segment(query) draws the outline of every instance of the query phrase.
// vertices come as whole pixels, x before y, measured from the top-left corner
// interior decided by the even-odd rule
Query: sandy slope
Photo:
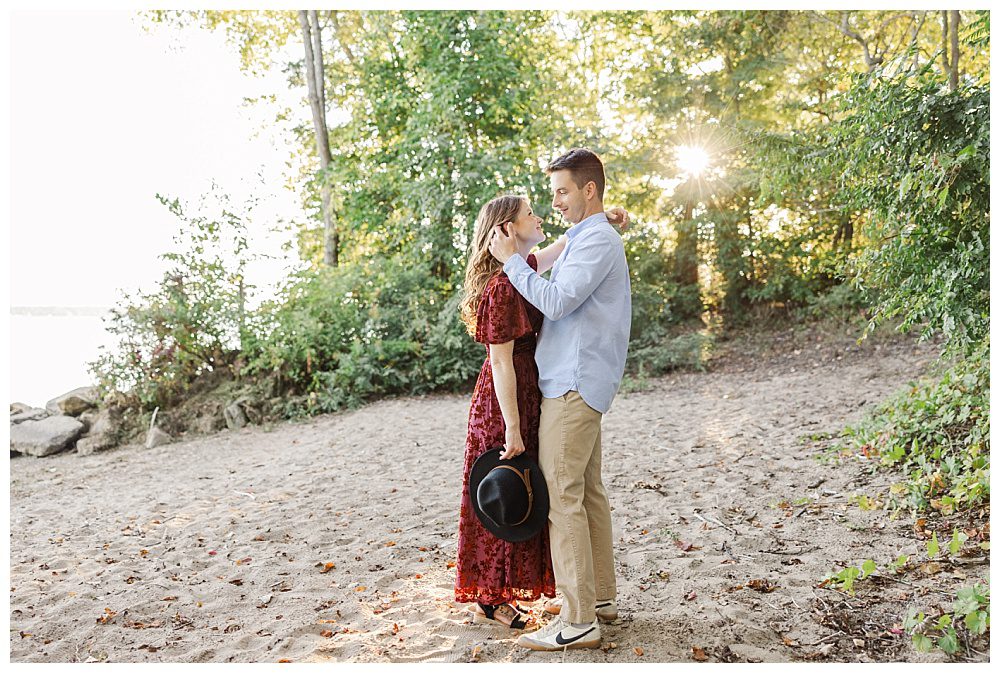
[[[846,506],[849,493],[876,491],[858,467],[834,470],[816,459],[819,443],[807,437],[835,431],[922,371],[935,355],[933,348],[905,342],[844,352],[844,342],[800,346],[781,358],[735,360],[710,373],[674,375],[655,381],[650,390],[619,397],[605,421],[604,473],[613,509],[622,619],[604,628],[605,650],[539,654],[515,647],[510,632],[471,624],[451,596],[457,505],[467,406],[463,395],[391,400],[302,423],[224,433],[149,450],[134,446],[87,457],[72,455],[11,460],[11,661],[399,661],[688,661],[697,646],[712,660],[784,661],[819,655],[848,660],[917,658],[903,638],[884,637],[859,646],[829,626],[840,597],[815,585],[835,563],[919,552],[908,523]],[[778,584],[770,594],[739,586],[755,578]]]

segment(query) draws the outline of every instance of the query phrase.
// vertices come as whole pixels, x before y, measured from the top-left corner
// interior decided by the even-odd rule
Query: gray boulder
[[[224,409],[224,416],[227,427],[232,430],[239,429],[245,427],[249,422],[245,411],[243,407],[244,400],[241,399],[233,402]]]
[[[68,416],[57,415],[35,420],[27,420],[11,426],[10,437],[10,449],[21,453],[34,456],[45,456],[60,452],[70,447],[75,440],[82,434],[84,426],[77,420]]]
[[[148,431],[145,445],[147,449],[150,449],[171,442],[173,438],[166,432],[154,426]]]
[[[18,402],[14,402],[10,404],[10,414],[13,415],[32,409],[30,405]]]
[[[85,436],[79,439],[76,444],[76,450],[77,454],[84,456],[93,454],[99,451],[102,451],[112,447],[112,443],[104,436],[98,435],[96,436]]]
[[[25,409],[16,413],[12,413],[10,419],[11,424],[14,425],[31,420],[38,420],[50,416],[50,414],[46,409],[27,407],[25,404]]]
[[[97,406],[98,402],[97,387],[89,386],[75,389],[51,400],[46,405],[46,409],[54,414],[63,414],[69,416],[79,416],[82,412]]]
[[[77,452],[81,455],[88,455],[113,447],[113,435],[116,415],[108,408],[104,408],[97,411],[88,411],[81,414],[79,420],[86,425],[88,429],[85,436],[77,442]]]

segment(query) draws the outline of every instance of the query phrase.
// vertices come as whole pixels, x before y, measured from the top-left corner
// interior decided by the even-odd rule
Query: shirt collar
[[[601,222],[608,223],[607,215],[603,211],[588,217],[576,224],[570,227],[566,232],[567,237],[571,239],[586,229]]]

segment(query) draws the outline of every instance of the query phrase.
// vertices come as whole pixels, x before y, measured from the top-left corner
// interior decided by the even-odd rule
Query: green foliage
[[[397,393],[420,394],[439,389],[454,390],[468,383],[482,363],[483,349],[469,338],[457,315],[458,294],[447,285],[433,280],[426,266],[415,266],[396,257],[336,268],[306,269],[293,276],[273,301],[267,302],[251,317],[254,336],[247,341],[245,375],[268,380],[273,394],[285,396],[284,415],[297,415],[331,411],[354,405],[372,397]]]
[[[899,470],[905,475],[905,480],[890,489],[893,506],[919,511],[931,507],[946,514],[989,501],[989,342],[945,371],[936,383],[915,385],[891,398],[857,426],[846,429],[846,448],[860,452],[884,466]]]
[[[990,601],[988,585],[975,584],[958,590],[950,610],[934,617],[911,609],[903,623],[904,629],[910,634],[914,647],[921,652],[929,652],[937,648],[949,654],[957,654],[964,636],[959,631],[966,631],[965,639],[986,634],[990,625]]]
[[[855,583],[869,578],[877,571],[877,565],[872,559],[866,559],[858,566],[849,566],[840,571],[829,573],[822,581],[821,586],[828,586],[852,595],[855,593],[854,588]]]
[[[966,86],[952,93],[943,89],[940,80],[927,74],[880,79],[860,75],[841,103],[848,116],[828,128],[827,153],[821,158],[841,173],[840,197],[850,206],[867,214],[864,229],[868,243],[856,260],[855,278],[860,287],[878,290],[871,326],[898,315],[902,331],[921,325],[923,337],[942,330],[953,349],[972,349],[987,337],[989,323],[989,86]]]
[[[102,347],[98,358],[89,367],[103,393],[114,391],[125,397],[125,405],[150,410],[157,406],[167,406],[181,399],[196,379],[205,372],[218,371],[230,372],[236,366],[242,341],[246,337],[244,306],[252,287],[244,283],[245,265],[255,257],[248,251],[247,222],[255,203],[250,203],[243,212],[234,211],[225,195],[215,193],[217,212],[203,214],[207,207],[203,201],[200,214],[188,215],[179,201],[156,196],[182,223],[174,239],[175,251],[160,255],[171,265],[153,291],[126,295],[110,312],[105,329],[116,338],[117,344],[110,349]]]
[[[475,377],[483,352],[463,331],[454,308],[476,210],[501,190],[526,193],[554,235],[566,224],[547,211],[550,199],[541,165],[571,145],[594,146],[607,160],[610,205],[625,204],[643,225],[624,236],[634,291],[628,375],[638,383],[678,366],[703,367],[713,344],[699,321],[707,305],[732,322],[778,305],[812,315],[859,316],[869,307],[872,327],[893,317],[906,329],[945,332],[952,353],[988,351],[989,157],[988,12],[963,12],[963,86],[949,94],[936,74],[938,39],[928,28],[903,44],[886,38],[898,12],[850,12],[850,24],[877,42],[882,66],[871,70],[828,13],[775,11],[595,12],[505,11],[323,11],[321,17],[332,164],[318,172],[312,126],[307,109],[281,111],[279,121],[294,124],[290,163],[307,212],[318,214],[320,186],[329,186],[341,244],[339,269],[323,269],[317,216],[299,231],[299,252],[310,268],[292,275],[278,294],[244,319],[238,287],[242,269],[222,269],[217,257],[176,258],[184,273],[165,280],[155,294],[136,298],[114,318],[124,347],[99,364],[106,387],[130,391],[144,406],[169,402],[200,372],[227,368],[256,383],[290,415],[337,409],[380,395],[460,388]],[[904,493],[914,506],[955,507],[988,496],[988,413],[982,403],[986,368],[975,367],[973,385],[951,380],[912,394],[857,432],[860,443],[878,451],[883,462],[909,471]],[[149,21],[224,30],[250,73],[282,67],[293,90],[305,91],[298,13],[226,11],[148,12]],[[711,154],[712,168],[705,175],[681,178],[672,151],[679,144],[701,145]]]

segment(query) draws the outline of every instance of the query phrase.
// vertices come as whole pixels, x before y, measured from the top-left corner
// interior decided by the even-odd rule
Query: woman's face
[[[514,236],[520,241],[528,242],[533,246],[545,240],[546,236],[543,232],[541,227],[542,219],[534,214],[528,201],[524,199],[516,217],[513,222],[512,230],[507,233]]]

